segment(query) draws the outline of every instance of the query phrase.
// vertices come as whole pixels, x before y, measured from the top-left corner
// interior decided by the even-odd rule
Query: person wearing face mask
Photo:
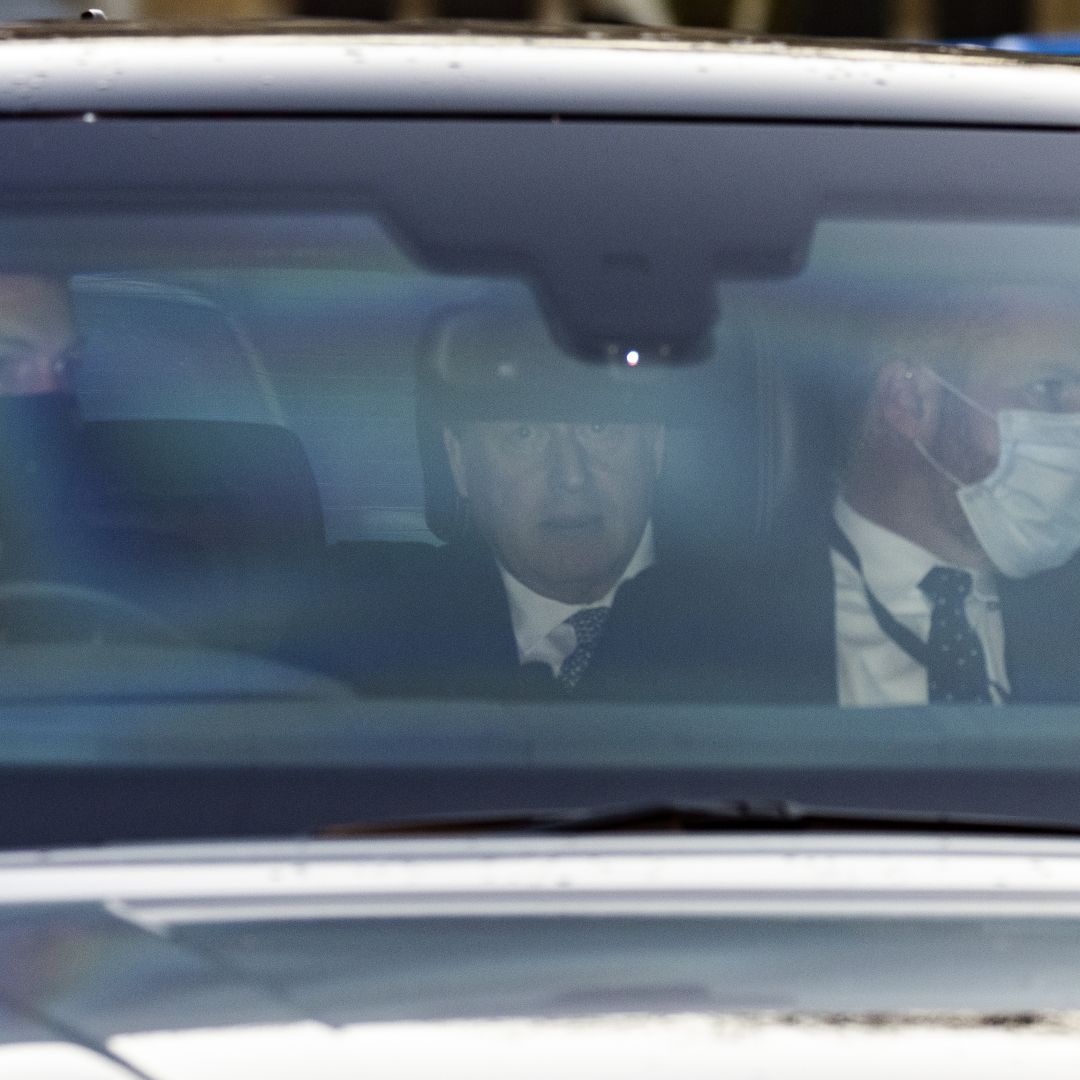
[[[6,578],[71,577],[72,561],[80,558],[81,541],[74,535],[77,528],[76,494],[80,459],[79,441],[81,421],[71,386],[78,346],[67,282],[62,278],[33,273],[4,273],[0,275],[0,570]]]
[[[9,274],[0,274],[0,396],[22,398],[58,394],[70,394],[72,371],[76,354],[76,335],[67,285],[63,279],[39,274]]]
[[[155,613],[175,574],[204,569],[200,556],[135,522],[128,493],[110,472],[111,461],[99,457],[73,391],[81,350],[68,279],[53,274],[0,272],[0,646],[27,641],[162,640],[173,633]]]
[[[837,684],[840,704],[857,706],[982,703],[1070,698],[1076,695],[1077,645],[1075,570],[1066,565],[1080,547],[1080,309],[1070,297],[1014,288],[989,290],[976,297],[944,297],[891,325],[868,400],[857,423],[834,507],[831,556],[835,585]]]

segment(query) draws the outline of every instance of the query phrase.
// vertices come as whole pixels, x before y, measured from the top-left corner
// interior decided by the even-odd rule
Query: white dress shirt
[[[576,635],[572,627],[565,624],[565,620],[578,611],[587,608],[612,606],[617,590],[621,585],[652,565],[655,559],[652,524],[650,520],[646,525],[636,550],[618,582],[603,598],[588,604],[568,604],[537,594],[515,578],[500,565],[500,570],[507,593],[520,663],[541,662],[550,666],[553,674],[558,675],[563,663],[576,647]]]
[[[844,706],[920,705],[928,703],[928,681],[926,667],[908,655],[881,629],[866,598],[867,586],[888,612],[925,642],[930,632],[931,602],[917,586],[930,569],[943,564],[941,560],[915,544],[860,515],[841,497],[834,507],[836,522],[854,547],[862,564],[862,576],[839,552],[831,552],[836,589],[836,634],[839,701]],[[1004,629],[993,573],[962,568],[973,574],[973,588],[964,605],[968,619],[983,646],[994,701],[1001,700],[997,688],[1009,691],[1004,660]]]

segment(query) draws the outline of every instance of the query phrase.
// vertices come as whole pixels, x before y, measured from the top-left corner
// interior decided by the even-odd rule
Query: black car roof
[[[319,20],[196,25],[75,21],[0,26],[0,114],[244,114],[257,115],[444,114],[664,117],[1072,127],[1080,124],[1080,64],[1070,59],[911,43],[764,38],[704,31],[597,26],[556,28],[507,23],[364,23]]]

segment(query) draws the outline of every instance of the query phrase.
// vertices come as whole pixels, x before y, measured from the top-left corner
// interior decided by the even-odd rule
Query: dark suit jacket
[[[620,588],[597,650],[572,696],[576,699],[681,700],[783,704],[836,704],[835,589],[826,527],[810,537],[804,527],[786,534],[781,545],[717,557],[706,567],[660,562]],[[492,556],[482,547],[457,545],[357,544],[339,546],[326,565],[320,588],[281,651],[284,658],[349,681],[364,693],[419,696],[567,697],[544,665],[519,666],[505,589]],[[1014,702],[1080,702],[1080,558],[1062,569],[1021,581],[1001,581],[1007,668]]]
[[[1001,579],[1000,591],[1005,629],[1006,660],[1013,700],[1019,703],[1080,703],[1080,555],[1061,568],[1021,580]]]
[[[368,694],[565,698],[567,694],[544,665],[519,665],[506,593],[493,556],[480,545],[341,545],[328,562],[322,585],[306,616],[297,622],[283,650],[284,658],[347,680]],[[812,659],[778,642],[777,629],[759,590],[749,587],[745,573],[713,579],[706,570],[692,572],[660,562],[620,587],[601,639],[587,669],[571,695],[576,699],[645,700],[799,701],[827,699],[828,689]],[[795,631],[791,618],[782,618],[779,636]]]

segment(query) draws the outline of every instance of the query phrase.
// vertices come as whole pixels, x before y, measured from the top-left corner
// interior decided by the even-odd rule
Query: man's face
[[[69,390],[69,358],[75,344],[75,334],[67,291],[61,281],[35,275],[0,275],[0,396],[31,395]]]
[[[487,422],[473,421],[443,431],[458,494],[468,499],[475,524],[507,571],[537,593],[569,603],[586,603],[599,600],[616,584],[637,547],[649,517],[654,486],[663,460],[663,430],[659,425],[512,421]]]
[[[986,341],[959,381],[960,390],[990,413],[985,415],[943,389],[936,447],[942,464],[967,484],[985,478],[996,466],[999,454],[999,439],[995,413],[1006,408],[1058,413],[1080,411],[1080,315],[1046,308],[1030,319],[1017,315],[1003,331]]]

